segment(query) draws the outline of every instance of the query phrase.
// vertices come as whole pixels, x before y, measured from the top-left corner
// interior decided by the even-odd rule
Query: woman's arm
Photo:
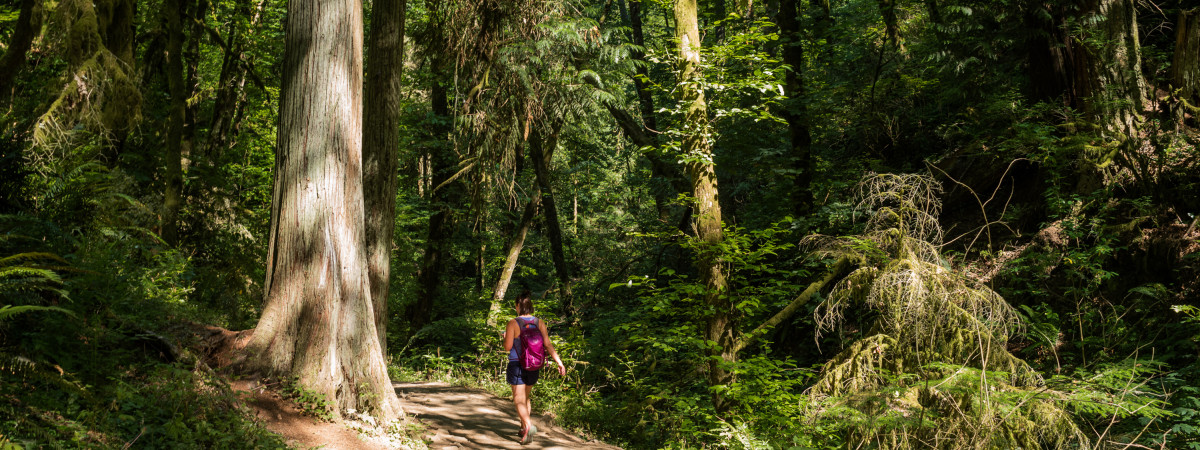
[[[560,375],[565,376],[565,367],[555,349],[550,338],[544,321],[539,320],[538,325],[542,335],[543,341],[550,353],[552,357],[558,365]]]
[[[510,352],[514,344],[514,339],[519,336],[519,330],[515,319],[510,319],[507,324],[504,336],[504,352]]]

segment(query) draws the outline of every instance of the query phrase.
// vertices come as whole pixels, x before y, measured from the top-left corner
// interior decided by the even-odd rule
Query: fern
[[[49,266],[37,264],[41,262],[48,261],[65,264],[65,260],[54,254],[42,252],[26,252],[0,258],[0,296],[18,293],[41,292],[47,292],[52,293],[63,299],[68,299],[67,292],[60,287],[64,284],[62,278],[56,271],[68,268],[64,266]]]
[[[0,376],[13,376],[20,380],[34,380],[46,382],[57,386],[65,391],[78,394],[82,397],[89,398],[88,393],[79,385],[65,378],[65,372],[57,366],[53,366],[53,370],[24,356],[11,354],[6,348],[0,348]],[[4,326],[9,320],[18,315],[33,312],[55,312],[74,317],[74,313],[63,308],[31,305],[5,305],[0,308],[0,327]]]
[[[10,305],[5,305],[0,308],[0,326],[16,315],[29,312],[60,312],[74,317],[74,313],[69,310],[57,307],[40,306],[32,305],[22,305],[18,306]]]

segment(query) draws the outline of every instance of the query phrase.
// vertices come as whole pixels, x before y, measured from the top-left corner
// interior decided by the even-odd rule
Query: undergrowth
[[[254,420],[238,396],[187,350],[189,320],[222,324],[220,318],[192,300],[199,286],[194,281],[199,270],[189,256],[167,246],[145,225],[154,217],[139,199],[126,194],[129,177],[86,163],[56,175],[52,173],[29,183],[40,192],[34,214],[0,215],[0,368],[0,441],[8,448],[286,448],[283,440]]]

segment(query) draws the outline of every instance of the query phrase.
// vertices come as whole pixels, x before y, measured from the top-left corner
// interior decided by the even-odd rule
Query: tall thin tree
[[[0,60],[0,107],[5,106],[12,94],[12,88],[17,72],[24,63],[38,29],[41,23],[41,0],[21,0],[20,11],[9,43]]]
[[[694,219],[697,238],[701,244],[696,257],[696,264],[700,280],[705,286],[704,300],[710,309],[705,322],[705,338],[712,348],[708,364],[710,386],[727,385],[733,378],[725,365],[735,358],[731,303],[725,293],[727,281],[719,256],[719,247],[722,241],[722,219],[714,164],[706,102],[701,77],[701,42],[699,33],[697,0],[675,0],[674,11],[679,49],[679,74],[678,97],[685,111],[681,149],[686,171],[691,181],[695,212]],[[720,391],[714,391],[713,401],[719,411],[728,407]]]
[[[183,0],[167,0],[162,3],[161,16],[167,33],[165,52],[165,77],[167,81],[170,100],[168,111],[168,124],[165,160],[165,187],[163,197],[161,236],[169,245],[177,245],[179,241],[179,226],[178,217],[183,203],[182,152],[186,104],[185,78],[183,59],[183,47],[184,35],[181,17],[184,12]]]
[[[401,79],[404,57],[404,25],[406,6],[405,0],[375,0],[367,46],[366,77],[366,97],[364,101],[363,153],[364,157],[363,174],[364,197],[367,223],[366,238],[371,296],[375,314],[375,325],[383,349],[386,353],[386,334],[392,241],[395,223],[400,109]]]
[[[812,140],[810,129],[803,73],[805,65],[805,56],[800,25],[800,6],[797,0],[780,0],[780,8],[778,14],[778,23],[782,40],[782,54],[784,62],[791,68],[785,74],[784,90],[789,100],[779,114],[788,124],[793,169],[792,206],[793,213],[799,217],[807,214],[812,205],[811,183],[813,175],[813,166],[811,154]]]
[[[1171,69],[1171,84],[1173,88],[1179,90],[1179,97],[1189,104],[1192,116],[1198,116],[1197,112],[1200,107],[1200,8],[1195,8],[1188,10],[1180,10],[1177,16],[1176,25],[1176,38]]]

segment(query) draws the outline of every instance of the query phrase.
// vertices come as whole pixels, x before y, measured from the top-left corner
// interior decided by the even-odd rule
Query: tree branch
[[[654,140],[645,133],[644,128],[626,111],[618,108],[609,102],[605,102],[604,105],[627,136],[632,140],[634,144],[640,147],[655,146]]]
[[[825,286],[841,276],[850,268],[851,264],[849,258],[843,257],[838,260],[822,279],[812,283],[798,296],[789,304],[773,316],[748,333],[741,336],[734,345],[733,350],[735,354],[743,349],[760,336],[764,335],[767,330],[776,326],[796,313],[800,308],[806,304]]]

